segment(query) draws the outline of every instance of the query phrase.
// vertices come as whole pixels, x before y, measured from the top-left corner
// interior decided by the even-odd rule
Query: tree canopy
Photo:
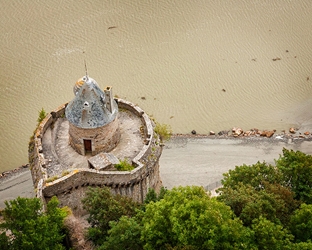
[[[0,227],[3,231],[0,238],[0,243],[1,249],[20,249],[29,250],[54,249],[56,250],[65,249],[61,244],[65,234],[63,230],[63,221],[67,214],[67,210],[58,208],[59,203],[56,197],[53,197],[47,205],[47,209],[46,214],[42,212],[43,207],[39,198],[24,198],[18,197],[18,198],[5,203],[6,207],[2,212],[4,222],[0,224]]]
[[[105,242],[105,238],[110,228],[109,222],[113,221],[118,221],[121,216],[125,215],[132,217],[135,213],[135,209],[139,207],[139,204],[135,202],[131,199],[127,197],[119,195],[113,195],[108,187],[102,188],[89,188],[86,194],[86,196],[82,201],[86,210],[89,214],[88,221],[91,226],[88,231],[88,235],[93,241],[97,245],[101,245]]]
[[[219,202],[215,199],[211,199],[204,191],[201,187],[194,187],[182,187],[174,188],[166,193],[163,199],[157,202],[152,202],[147,205],[142,220],[143,226],[141,239],[145,244],[143,249],[165,249],[169,246],[173,247],[177,246],[182,247],[192,246],[193,249],[232,249],[239,246],[244,250],[243,239],[248,234],[248,230],[244,228],[240,220],[236,218],[230,208],[223,203]]]

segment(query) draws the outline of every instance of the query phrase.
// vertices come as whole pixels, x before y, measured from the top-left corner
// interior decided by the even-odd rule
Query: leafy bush
[[[289,233],[289,231],[282,226],[274,223],[260,216],[259,219],[254,219],[252,227],[255,234],[254,240],[255,238],[255,243],[258,249],[279,249],[292,250],[293,248],[291,247],[293,238],[293,235]]]
[[[283,154],[276,162],[276,166],[281,172],[283,176],[283,185],[289,187],[295,194],[295,198],[303,202],[308,204],[312,204],[312,156],[299,151],[288,150],[284,148],[283,150]]]
[[[25,249],[29,250],[42,249],[56,249],[54,250],[66,249],[60,244],[65,236],[63,229],[63,222],[67,214],[66,210],[58,208],[59,203],[56,197],[53,197],[47,205],[47,209],[46,213],[42,213],[42,204],[39,198],[24,198],[18,197],[18,198],[5,203],[6,207],[3,211],[4,222],[0,224],[0,229],[10,232],[9,235],[1,234],[0,243],[1,249]]]
[[[304,242],[312,239],[312,205],[302,204],[300,208],[301,209],[296,210],[294,214],[292,215],[291,220],[291,224],[290,229],[298,242]]]
[[[108,187],[102,188],[89,188],[86,194],[86,197],[82,200],[84,208],[89,214],[88,221],[91,226],[88,230],[88,235],[96,245],[101,245],[105,242],[105,238],[108,234],[108,230],[110,229],[110,221],[118,221],[122,215],[131,217],[131,216],[135,215],[135,209],[139,207],[139,204],[135,202],[131,199],[127,197],[119,195],[113,195]]]
[[[130,171],[134,169],[134,166],[133,165],[129,163],[127,159],[123,159],[125,160],[120,160],[120,163],[115,165],[115,168],[120,171]]]
[[[108,232],[108,236],[106,240],[102,246],[97,249],[100,250],[114,250],[127,249],[131,250],[133,249],[138,250],[143,249],[143,245],[140,239],[141,235],[142,227],[137,219],[132,217],[123,216],[117,221],[111,221],[110,224],[111,229]]]
[[[157,194],[154,189],[150,188],[148,189],[148,193],[147,193],[145,198],[144,200],[144,204],[147,204],[151,202],[156,202],[164,198],[164,196],[167,192],[168,191],[165,187],[161,187],[161,189],[158,195]]]
[[[172,134],[172,130],[170,126],[170,125],[165,124],[161,124],[156,122],[156,125],[154,130],[159,136],[161,141],[166,141],[170,139]]]

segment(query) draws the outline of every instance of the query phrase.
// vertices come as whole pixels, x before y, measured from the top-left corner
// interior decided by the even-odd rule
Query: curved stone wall
[[[84,212],[80,201],[83,197],[88,186],[110,187],[113,193],[125,195],[130,197],[137,201],[142,202],[146,195],[148,188],[152,188],[158,191],[162,185],[159,174],[159,161],[162,151],[158,135],[154,134],[154,124],[144,111],[130,102],[120,99],[115,99],[120,109],[127,109],[135,115],[141,118],[144,129],[145,140],[145,144],[140,152],[132,159],[132,163],[136,168],[131,171],[99,171],[92,169],[74,169],[68,174],[52,182],[47,182],[47,176],[45,166],[46,161],[42,147],[41,139],[48,128],[54,124],[59,117],[64,117],[65,108],[67,104],[65,104],[53,111],[42,121],[35,132],[33,155],[33,161],[31,164],[31,169],[34,185],[37,191],[37,197],[41,198],[45,201],[55,195],[59,198],[61,205],[66,205],[72,208],[75,214],[83,214]]]

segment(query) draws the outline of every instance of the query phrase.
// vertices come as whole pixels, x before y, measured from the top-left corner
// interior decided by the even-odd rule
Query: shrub
[[[5,201],[6,208],[3,211],[4,222],[0,224],[0,229],[10,233],[7,236],[4,232],[0,236],[0,245],[1,249],[51,249],[55,250],[66,249],[62,244],[65,234],[63,225],[64,219],[68,213],[67,209],[58,208],[59,203],[56,197],[53,197],[47,204],[47,210],[44,214],[42,211],[43,206],[39,198],[24,198],[18,197],[17,199],[9,201]]]
[[[172,130],[170,126],[171,125],[165,124],[161,124],[156,122],[156,126],[154,130],[159,136],[161,141],[166,141],[170,139],[172,134]]]
[[[39,112],[39,116],[37,120],[38,124],[40,124],[44,119],[47,115],[46,111],[42,108]]]
[[[125,160],[120,160],[120,163],[115,165],[115,168],[120,171],[130,171],[134,169],[134,166],[133,165],[129,163],[127,159],[123,159]]]
[[[88,236],[95,244],[99,246],[103,244],[110,228],[110,222],[113,221],[117,222],[122,215],[126,216],[131,217],[135,215],[135,210],[139,208],[139,204],[133,201],[129,198],[124,196],[118,195],[113,195],[108,187],[102,188],[89,188],[86,194],[86,196],[82,201],[84,208],[88,212],[89,216],[87,219],[91,226],[88,230]]]

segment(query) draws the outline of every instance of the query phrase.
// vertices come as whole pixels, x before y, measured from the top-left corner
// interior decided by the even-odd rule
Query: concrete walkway
[[[169,189],[175,186],[200,185],[205,187],[209,185],[209,189],[213,189],[218,186],[222,177],[222,173],[226,172],[230,169],[234,169],[236,165],[248,164],[252,164],[258,161],[265,161],[269,163],[274,163],[274,159],[277,159],[282,152],[283,147],[288,149],[299,150],[308,154],[312,154],[312,143],[311,139],[285,139],[281,138],[277,139],[269,138],[245,138],[241,139],[235,138],[210,138],[192,137],[188,138],[182,137],[175,137],[166,143],[160,161],[160,172],[163,185]],[[19,196],[24,197],[33,197],[34,195],[30,171],[26,169],[20,172],[14,174],[9,177],[0,179],[0,208],[4,206],[4,200],[14,199]]]

